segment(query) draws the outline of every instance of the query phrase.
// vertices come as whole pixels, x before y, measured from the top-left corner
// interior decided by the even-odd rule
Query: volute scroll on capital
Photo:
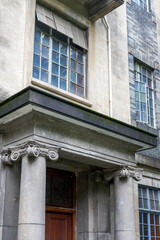
[[[0,155],[0,159],[3,164],[11,165],[15,162],[19,161],[22,157],[26,155],[27,156],[30,158],[36,158],[39,156],[43,156],[47,159],[53,161],[57,161],[59,157],[59,149],[57,148],[53,148],[46,145],[42,145],[34,141],[28,141],[27,143],[14,147],[14,146],[7,149],[3,151]]]
[[[108,172],[107,169],[103,170],[98,170],[93,172],[92,175],[94,177],[94,181],[97,182],[107,182],[111,181],[114,177],[118,176],[121,179],[126,179],[130,177],[131,177],[136,181],[140,181],[142,179],[142,175],[143,169],[139,168],[136,168],[124,165],[119,168],[119,170],[116,170]]]

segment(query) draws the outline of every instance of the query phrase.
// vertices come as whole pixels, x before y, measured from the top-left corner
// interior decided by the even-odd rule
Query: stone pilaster
[[[53,161],[57,161],[59,156],[58,149],[54,149],[47,146],[38,144],[37,142],[30,141],[26,143],[16,147],[12,147],[3,151],[0,157],[3,164],[13,165],[16,162],[20,160],[22,161],[21,168],[21,173],[20,196],[19,212],[18,231],[18,235],[17,240],[34,240],[36,239],[41,240],[45,240],[45,200],[46,178],[46,159]]]

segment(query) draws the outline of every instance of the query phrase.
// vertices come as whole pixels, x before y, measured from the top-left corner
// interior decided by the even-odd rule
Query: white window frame
[[[135,95],[136,111],[136,115],[137,115],[138,111],[140,115],[140,118],[137,118],[137,116],[136,117],[136,121],[139,121],[144,123],[151,127],[155,128],[156,124],[155,123],[155,109],[154,94],[154,90],[153,75],[153,71],[140,62],[135,60],[134,65],[134,72],[135,90]],[[140,90],[141,89],[137,90],[136,84],[138,84],[139,82],[139,88],[140,88],[143,83],[145,90],[144,95],[145,93],[145,102],[144,102],[146,105],[146,120],[142,119],[141,114],[142,113],[144,112],[145,113],[142,109],[141,111],[141,103],[143,102],[140,98],[141,97],[140,95],[144,93]],[[143,69],[146,69],[146,77],[143,73]],[[139,94],[139,99],[138,101],[136,98],[136,94]],[[152,100],[152,102],[153,106],[151,108],[150,104],[150,100]],[[151,73],[151,77],[148,77],[147,74],[149,72]],[[143,77],[146,78],[146,84],[142,79]],[[149,95],[150,91],[152,93],[152,97],[151,99]],[[152,82],[151,83],[151,87],[149,87],[148,81]],[[140,68],[140,71],[137,70],[137,66],[141,67]],[[153,112],[153,116],[151,116],[151,109]],[[138,110],[137,107],[138,103],[140,104]],[[137,75],[141,76],[140,77],[140,79],[137,78]],[[153,125],[151,122],[151,117],[153,121]]]
[[[60,83],[59,79],[58,81],[58,85],[57,89],[59,89],[63,91],[68,92],[73,95],[82,98],[86,98],[86,84],[87,86],[86,79],[86,58],[87,60],[86,54],[87,56],[86,50],[84,51],[77,47],[71,44],[71,40],[68,36],[67,38],[67,42],[69,43],[64,42],[60,39],[57,38],[53,36],[52,32],[52,28],[50,28],[50,32],[49,34],[47,33],[43,30],[37,27],[35,27],[35,30],[37,30],[44,34],[48,36],[50,40],[49,41],[49,64],[48,71],[49,75],[48,80],[48,85],[52,86],[51,84],[51,80],[52,72],[51,74],[52,60],[52,54],[51,56],[52,48],[52,39],[54,39],[61,43],[62,43],[67,46],[67,52],[68,50],[67,57],[68,58],[67,65],[67,77],[66,82],[67,80],[67,86],[66,90],[61,89],[59,85]],[[83,54],[83,96],[80,96],[76,94],[71,93],[70,90],[70,82],[71,82],[69,77],[70,77],[71,66],[70,65],[71,57],[70,55],[71,51],[71,47],[75,49]],[[41,70],[41,62],[40,60],[40,65],[39,69]],[[40,75],[39,73],[39,78],[38,80],[40,80]],[[78,84],[74,84],[77,86],[78,86]],[[42,42],[41,40],[41,44],[42,46]],[[40,52],[40,56],[42,56],[41,54]],[[34,62],[33,65],[34,67]],[[59,64],[58,66],[60,66]],[[36,77],[35,79],[37,79]],[[35,44],[35,41],[34,42]],[[60,59],[59,60],[60,62]]]
[[[149,240],[153,239],[155,240],[160,239],[160,189],[150,187],[139,185],[139,219],[140,219],[139,225],[140,227],[140,240],[145,240],[146,238]],[[154,237],[151,232],[151,226],[152,228],[157,235],[156,228],[156,226],[159,226],[159,236],[156,236]],[[153,195],[153,200],[155,209],[152,209],[150,202],[151,203],[149,192],[151,191]],[[159,209],[157,211],[155,204],[156,201],[155,196],[155,191],[159,192],[158,193],[158,207]],[[159,225],[156,225],[155,222],[156,215],[159,220]],[[150,219],[152,215],[154,219],[154,224],[151,224]],[[147,204],[147,207],[144,207],[144,201],[145,200]],[[144,214],[146,217],[147,223],[144,222]],[[146,193],[146,195],[144,198],[143,191],[147,192]],[[148,235],[145,235],[145,229],[147,233],[148,231]],[[144,199],[143,200],[140,200],[140,199]],[[142,203],[142,206],[140,206],[141,205]],[[141,221],[142,219],[142,223]],[[140,202],[141,201],[141,204]]]

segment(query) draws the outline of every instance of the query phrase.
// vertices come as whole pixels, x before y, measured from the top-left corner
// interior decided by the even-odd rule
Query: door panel
[[[46,216],[46,227],[45,240],[72,240],[72,236],[71,232],[72,226],[72,216],[71,214],[55,213],[48,213],[47,211]]]

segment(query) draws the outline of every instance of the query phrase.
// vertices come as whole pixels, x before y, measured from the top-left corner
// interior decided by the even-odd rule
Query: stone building
[[[0,240],[154,240],[160,239],[160,174],[159,151],[160,142],[159,138],[160,118],[160,79],[159,72],[160,50],[160,0],[37,0],[6,0],[1,2],[0,41],[0,170]]]

